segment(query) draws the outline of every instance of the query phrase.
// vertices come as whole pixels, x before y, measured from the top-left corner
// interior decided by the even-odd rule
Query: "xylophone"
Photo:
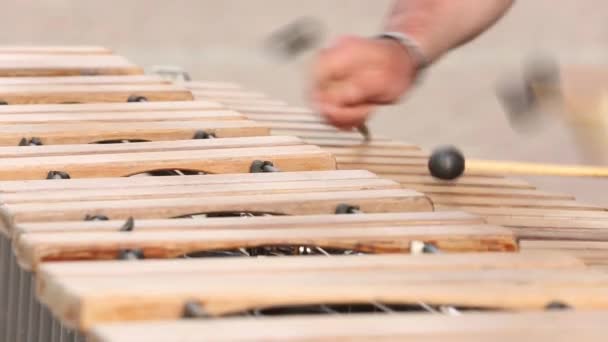
[[[171,79],[144,73],[142,68],[102,47],[0,47],[0,109],[0,218],[0,335],[4,341],[228,341],[429,340],[603,340],[608,316],[608,208],[579,202],[571,195],[540,191],[527,182],[493,173],[466,170],[462,177],[444,181],[429,174],[429,153],[416,146],[375,135],[366,142],[358,132],[343,132],[326,125],[310,110],[289,105],[231,83]]]

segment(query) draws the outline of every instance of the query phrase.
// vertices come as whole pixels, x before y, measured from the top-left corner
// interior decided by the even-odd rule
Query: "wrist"
[[[385,32],[376,36],[377,39],[381,39],[393,42],[397,46],[404,51],[407,56],[409,63],[412,67],[412,73],[415,79],[419,79],[424,70],[431,64],[430,60],[423,52],[419,44],[416,40],[409,36],[400,32]]]

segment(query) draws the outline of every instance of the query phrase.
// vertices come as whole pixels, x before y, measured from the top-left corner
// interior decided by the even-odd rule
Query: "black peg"
[[[146,102],[149,100],[146,97],[142,96],[134,95],[132,95],[128,97],[127,102]]]
[[[69,173],[62,171],[49,171],[47,175],[47,179],[69,179],[71,178],[69,174]]]
[[[124,249],[119,251],[118,258],[120,260],[139,260],[144,259],[144,254],[142,250],[140,249]]]
[[[432,244],[428,243],[424,243],[424,245],[422,249],[422,252],[425,254],[439,254],[441,253],[440,249],[436,246]]]
[[[192,139],[211,139],[216,138],[215,134],[213,133],[207,133],[206,131],[202,130],[197,130],[194,135]]]
[[[263,173],[280,172],[280,170],[279,169],[275,167],[273,163],[269,161],[264,161],[256,160],[251,164],[250,169],[250,173]]]
[[[38,146],[43,145],[43,144],[40,138],[34,137],[32,137],[32,138],[28,140],[27,138],[22,138],[19,143],[18,146]]]
[[[209,318],[210,316],[199,302],[197,301],[191,300],[193,301],[188,301],[185,303],[182,315],[183,318]]]
[[[108,221],[109,219],[107,216],[103,215],[93,215],[87,214],[84,219],[86,221]]]
[[[360,207],[347,204],[340,204],[336,207],[335,214],[352,214],[361,213]]]
[[[573,308],[565,303],[558,301],[552,301],[545,306],[545,310],[549,311],[566,310],[572,309]]]
[[[8,105],[8,102],[1,100],[0,101],[0,105]]]
[[[123,225],[119,230],[119,231],[124,232],[129,232],[133,231],[134,227],[134,219],[133,217],[129,217]]]

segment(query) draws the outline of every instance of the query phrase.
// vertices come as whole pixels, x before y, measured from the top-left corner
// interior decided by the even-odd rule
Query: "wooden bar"
[[[250,217],[246,220],[232,217],[191,220],[162,219],[137,221],[137,231],[169,231],[200,230],[205,231],[219,229],[264,229],[280,227],[303,228],[316,228],[329,227],[333,229],[344,228],[353,228],[376,227],[381,225],[398,227],[405,226],[413,226],[468,225],[475,226],[483,224],[484,220],[480,217],[461,212],[403,212],[399,213],[367,213],[363,215],[318,215],[296,216],[258,216]],[[20,223],[14,226],[13,237],[17,240],[21,234],[30,233],[79,232],[115,232],[116,228],[123,225],[124,221],[65,221],[61,222]]]
[[[40,263],[51,261],[110,260],[118,258],[122,250],[141,250],[144,258],[160,259],[175,258],[191,253],[220,251],[269,246],[318,246],[324,249],[352,250],[361,253],[409,253],[411,242],[416,241],[432,243],[445,253],[481,251],[506,252],[517,250],[517,245],[508,229],[488,225],[462,226],[457,225],[401,227],[379,226],[372,228],[334,228],[330,227],[314,228],[281,227],[261,229],[219,229],[211,231],[151,231],[84,233],[41,233],[21,235],[14,248],[19,264],[26,270],[36,269]]]
[[[317,147],[309,145],[295,146],[263,147],[249,148],[205,148],[168,151],[160,152],[144,152],[101,154],[57,155],[26,158],[7,158],[0,160],[0,180],[26,180],[45,179],[51,170],[66,172],[73,178],[123,177],[161,170],[184,170],[211,173],[248,173],[251,165],[255,160],[272,161],[280,170],[289,171],[315,171],[335,169],[335,163],[333,156]]]
[[[607,308],[608,274],[589,270],[570,269],[562,272],[544,269],[459,269],[455,268],[435,270],[431,269],[400,271],[378,267],[373,269],[309,270],[296,269],[292,272],[222,273],[220,277],[209,273],[178,274],[174,273],[132,274],[127,277],[112,277],[90,274],[85,275],[45,276],[43,263],[38,290],[39,297],[69,326],[87,330],[93,325],[105,322],[151,320],[174,320],[180,318],[186,302],[194,300],[201,304],[208,315],[215,316],[240,312],[251,309],[314,304],[348,304],[377,302],[390,304],[419,302],[481,308],[499,308],[523,311],[538,310],[555,301],[566,303],[580,310]],[[243,286],[243,284],[256,284],[256,286]]]
[[[18,193],[14,194],[3,194],[0,199],[2,204],[33,203],[38,203],[68,201],[131,200],[135,199],[170,198],[189,196],[209,196],[242,195],[264,193],[268,194],[331,191],[341,191],[396,189],[400,188],[397,182],[379,178],[372,179],[349,179],[317,180],[278,181],[247,183],[248,182],[229,184],[208,184],[203,187],[199,184],[190,185],[156,186],[129,188],[131,187],[106,189],[100,186],[94,189],[74,190],[66,189],[60,192],[56,190]]]
[[[459,197],[440,195],[429,195],[438,206],[450,208],[470,207],[511,208],[530,208],[568,210],[597,211],[605,212],[606,208],[597,205],[587,204],[572,200],[549,199],[523,198],[489,198],[485,196],[467,196]]]
[[[198,131],[203,131],[218,138],[261,136],[269,135],[269,129],[262,124],[248,120],[203,120],[199,121],[144,121],[135,123],[122,121],[101,123],[93,121],[58,123],[7,124],[0,127],[0,146],[14,146],[19,145],[21,139],[27,139],[38,138],[43,145],[72,144],[86,144],[110,141],[120,142],[124,140],[145,141],[167,141],[192,139]]]
[[[0,86],[33,85],[51,85],[55,84],[62,85],[88,85],[111,84],[127,84],[131,85],[148,84],[168,84],[171,83],[158,76],[150,75],[123,75],[119,76],[107,75],[100,75],[96,76],[72,76],[40,77],[4,77],[0,78]]]
[[[539,341],[604,341],[607,311],[590,312],[564,311],[559,312],[501,313],[472,313],[458,316],[419,314],[381,314],[304,316],[289,317],[235,318],[219,320],[161,321],[152,323],[136,322],[100,325],[93,328],[89,336],[92,342],[130,342],[136,340],[151,342],[162,342],[170,340],[178,340],[182,342],[225,341],[313,341],[324,342],[340,340],[357,341],[477,341],[488,340],[502,342],[534,340]]]
[[[244,137],[217,139],[204,139],[170,140],[132,143],[102,144],[75,144],[28,146],[0,146],[0,157],[5,158],[23,158],[53,156],[61,156],[96,154],[134,153],[139,152],[158,152],[181,151],[205,149],[216,149],[254,147],[291,146],[304,145],[302,141],[295,137],[267,136],[255,136],[251,137]]]
[[[33,77],[40,76],[44,77],[55,76],[83,76],[106,75],[139,75],[143,74],[143,69],[139,66],[133,64],[121,56],[109,54],[93,54],[89,55],[63,54],[0,54],[0,76],[5,77]]]
[[[134,112],[146,112],[159,111],[163,112],[184,111],[228,110],[223,106],[217,102],[203,101],[178,101],[174,102],[168,101],[156,101],[154,102],[120,102],[114,103],[110,102],[98,103],[55,104],[40,104],[20,105],[0,106],[0,114],[53,114],[58,113],[62,114],[69,113],[91,113],[118,112],[128,114]]]
[[[373,173],[363,170],[344,171],[329,170],[325,171],[315,171],[267,173],[212,174],[204,175],[186,175],[178,177],[136,177],[114,178],[108,177],[84,179],[57,179],[52,181],[44,180],[6,181],[0,182],[0,199],[2,194],[15,193],[35,193],[47,191],[74,190],[97,190],[102,183],[104,189],[114,189],[148,187],[158,187],[184,185],[197,185],[203,187],[208,185],[227,184],[260,183],[323,180],[362,180],[378,178]]]
[[[78,54],[76,55],[82,54],[86,55],[91,54],[113,54],[112,50],[101,46],[81,46],[73,45],[67,46],[51,45],[47,46],[37,45],[26,46],[16,45],[2,45],[0,48],[0,54],[56,54],[61,55]]]
[[[194,121],[247,120],[245,116],[233,111],[217,109],[219,110],[201,111],[181,111],[165,112],[161,111],[141,112],[131,112],[127,113],[119,112],[103,112],[81,113],[75,112],[61,113],[29,114],[0,114],[0,124],[6,125],[33,124],[88,123],[92,122],[99,123],[129,122],[134,123],[154,121],[153,122],[171,121],[175,122],[184,121]]]
[[[42,279],[52,279],[66,277],[106,277],[115,278],[127,275],[142,276],[146,275],[153,276],[159,274],[170,276],[175,275],[205,274],[209,276],[224,274],[239,274],[298,273],[302,271],[332,272],[337,271],[370,271],[377,270],[406,272],[413,271],[420,272],[438,270],[475,270],[479,271],[508,269],[513,270],[583,270],[588,268],[582,260],[563,252],[530,250],[516,253],[508,252],[481,252],[442,254],[420,254],[416,255],[394,254],[367,254],[355,256],[335,255],[330,258],[320,255],[301,257],[267,258],[262,259],[250,258],[231,258],[225,259],[211,258],[165,259],[158,260],[144,259],[137,263],[114,261],[46,262],[39,268],[39,274]],[[44,285],[42,280],[41,289]]]
[[[556,238],[555,240],[522,240],[521,247],[527,251],[549,252],[556,251],[574,256],[583,261],[590,266],[608,266],[608,241],[582,241],[560,240]]]
[[[384,174],[384,176],[399,182],[405,186],[414,186],[418,185],[431,186],[440,186],[445,188],[454,186],[459,187],[480,187],[487,188],[489,192],[493,191],[497,188],[522,189],[535,189],[534,186],[522,180],[514,178],[498,178],[500,177],[495,178],[468,176],[464,176],[452,181],[445,181],[434,178],[430,174],[424,175],[392,174]]]
[[[138,85],[122,85],[39,85],[5,86],[0,86],[0,100],[10,105],[17,104],[44,104],[81,103],[120,102],[127,102],[130,97],[135,96],[140,96],[144,97],[149,101],[192,101],[193,97],[190,91],[179,86],[167,84],[155,85],[142,84]],[[0,75],[2,75],[2,68],[0,62]]]
[[[201,214],[250,212],[289,215],[335,214],[337,206],[344,203],[360,207],[362,211],[368,213],[410,211],[433,211],[433,205],[424,195],[411,191],[390,189],[388,190],[337,191],[244,195],[220,196],[209,197],[187,196],[176,198],[166,198],[123,200],[56,202],[42,206],[38,203],[13,204],[4,206],[1,212],[6,231],[11,231],[15,224],[21,222],[41,222],[75,220],[80,221],[88,215],[103,215],[111,219],[126,219],[130,217],[137,219],[178,217]]]

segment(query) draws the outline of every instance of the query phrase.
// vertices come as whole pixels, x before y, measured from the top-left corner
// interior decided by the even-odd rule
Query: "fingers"
[[[346,130],[350,130],[359,126],[365,123],[372,110],[373,107],[369,105],[363,105],[347,107],[348,106],[338,106],[326,103],[321,103],[319,109],[326,121],[330,124],[340,129]]]
[[[317,60],[313,69],[313,80],[317,87],[323,88],[329,83],[344,79],[351,73],[351,66],[352,58],[350,58],[343,47],[344,45],[343,41],[339,41],[332,46],[321,51],[317,57]]]

